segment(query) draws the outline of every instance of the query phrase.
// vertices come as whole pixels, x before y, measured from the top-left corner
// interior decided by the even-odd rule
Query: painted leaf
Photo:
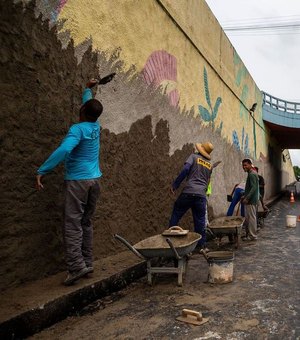
[[[234,130],[232,134],[233,143],[237,149],[238,150],[240,150],[240,145],[238,135],[236,131]]]
[[[250,155],[249,144],[249,138],[247,133],[246,136],[245,141],[244,152],[246,156]]]
[[[199,110],[201,116],[204,121],[208,122],[212,120],[210,112],[204,107],[200,105],[198,106]]]
[[[241,85],[242,74],[242,70],[241,67],[238,71],[237,75],[236,76],[236,85],[239,86]]]
[[[243,151],[244,149],[244,144],[245,134],[245,130],[243,126],[242,133],[242,146],[241,147]]]
[[[219,97],[218,97],[215,104],[212,115],[212,120],[214,120],[216,118],[220,104],[222,103],[222,99]]]
[[[208,83],[208,77],[207,72],[205,66],[204,69],[204,82],[205,94],[207,103],[211,110],[212,110],[212,106],[211,103],[209,90]]]
[[[254,145],[254,158],[256,158],[256,145],[257,147],[256,142],[256,125],[254,119],[253,121],[253,131]]]
[[[221,133],[223,125],[223,123],[222,121],[217,129],[217,131]]]

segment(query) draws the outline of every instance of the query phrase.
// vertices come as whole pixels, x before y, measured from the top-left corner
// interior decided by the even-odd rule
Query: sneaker
[[[76,272],[70,273],[68,275],[64,282],[64,285],[69,286],[73,284],[74,282],[83,277],[87,274],[91,272],[89,269],[90,268],[84,268]]]
[[[94,268],[91,266],[87,266],[88,271],[84,277],[85,278],[89,278],[89,274],[92,274],[94,272]]]
[[[209,252],[209,249],[202,245],[197,245],[193,252],[191,253],[193,254],[197,254],[201,253],[200,254],[204,252],[207,253],[205,252]]]
[[[255,241],[258,239],[256,238],[254,238],[249,236],[244,236],[246,237],[242,237],[242,240],[246,242],[249,241],[247,242],[252,241],[250,242]]]
[[[89,273],[93,273],[94,271],[94,270],[93,266],[87,266],[88,272]]]
[[[198,253],[202,254],[205,253],[205,254],[209,252],[210,250],[206,247],[201,247],[199,248],[198,249]]]

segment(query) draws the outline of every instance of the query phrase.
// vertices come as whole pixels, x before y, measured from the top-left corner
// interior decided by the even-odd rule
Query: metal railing
[[[284,112],[296,114],[300,114],[300,103],[293,102],[289,102],[275,97],[264,92],[262,92],[263,94],[263,104],[271,107],[276,109],[277,110]]]

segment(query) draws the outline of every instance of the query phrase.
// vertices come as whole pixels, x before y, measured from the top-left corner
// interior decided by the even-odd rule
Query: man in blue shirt
[[[201,239],[197,245],[204,250],[206,242],[205,222],[206,202],[206,194],[212,171],[213,166],[210,162],[211,158],[210,154],[213,150],[213,145],[209,142],[207,142],[202,144],[198,143],[195,145],[196,149],[196,153],[191,154],[186,161],[181,172],[172,184],[171,191],[175,196],[175,192],[179,187],[182,181],[187,178],[184,188],[174,204],[172,214],[169,223],[169,227],[177,226],[180,220],[187,211],[191,208],[192,212],[195,232],[201,234]]]
[[[91,217],[93,216],[100,191],[99,184],[99,179],[102,175],[99,166],[100,134],[100,125],[98,119],[103,110],[102,104],[97,100],[93,98],[91,88],[97,84],[96,80],[92,79],[87,83],[87,87],[84,91],[82,100],[83,104],[80,111],[79,123],[72,125],[60,145],[38,169],[36,178],[38,190],[43,189],[42,177],[51,171],[60,163],[64,160],[65,168],[65,194],[64,225],[63,232],[65,248],[65,255],[67,267],[69,273],[63,284],[70,285],[87,274],[93,272],[93,256],[92,252],[93,234],[93,228],[91,222]]]

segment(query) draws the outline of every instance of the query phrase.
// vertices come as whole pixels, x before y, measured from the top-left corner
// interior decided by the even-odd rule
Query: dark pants
[[[206,202],[206,198],[198,195],[192,194],[186,194],[182,193],[177,199],[174,205],[172,214],[171,218],[169,222],[169,227],[173,226],[177,226],[180,220],[187,211],[187,210],[191,208],[193,217],[194,225],[194,232],[201,234],[202,237],[198,244],[199,246],[203,246],[206,242],[205,221]]]
[[[98,179],[93,179],[91,180],[77,180],[65,181],[65,200],[64,223],[64,233],[65,253],[67,268],[69,272],[76,272],[88,267],[92,267],[93,257],[93,229],[91,219],[95,211],[97,199],[98,199],[100,191],[99,183]]]

